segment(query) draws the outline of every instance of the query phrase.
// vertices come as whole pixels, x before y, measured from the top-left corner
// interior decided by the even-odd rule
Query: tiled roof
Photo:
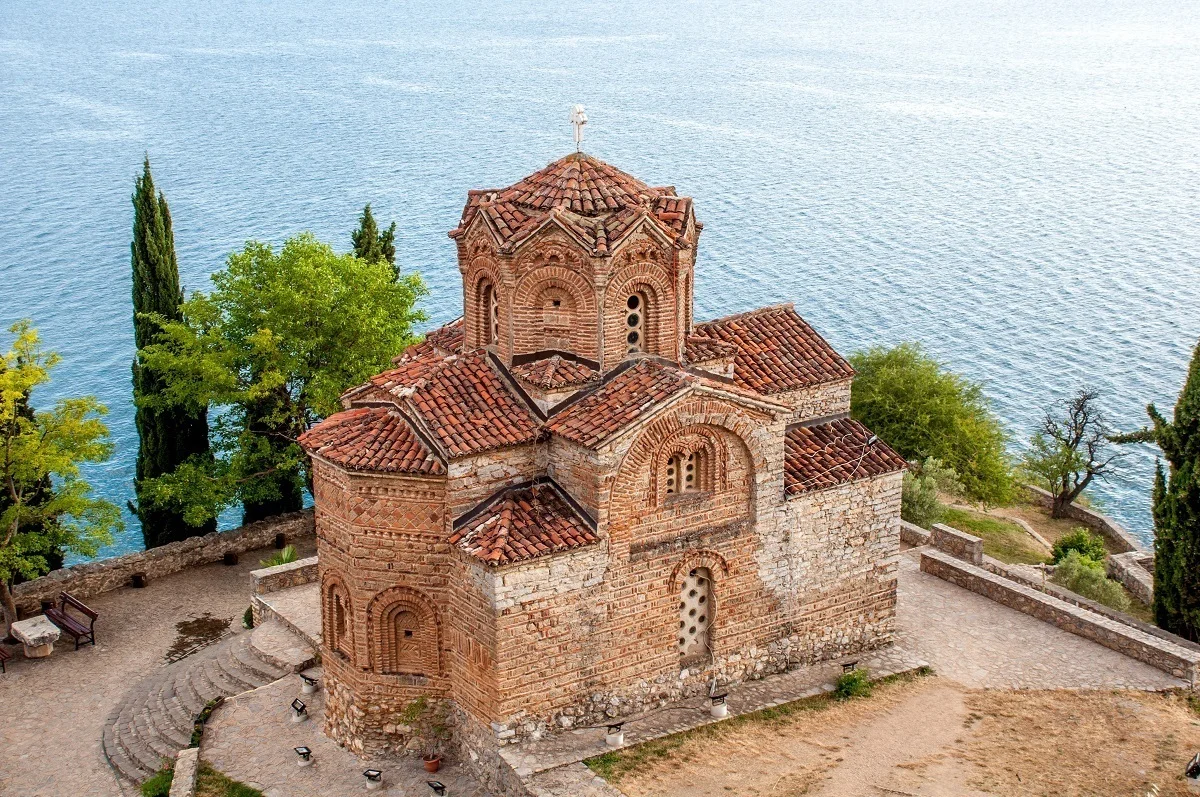
[[[600,539],[588,522],[576,512],[551,482],[514,487],[490,499],[478,514],[468,514],[469,519],[451,535],[450,542],[491,566],[507,564],[597,543]]]
[[[490,449],[530,442],[537,438],[538,424],[524,404],[513,395],[487,360],[487,353],[482,351],[444,357],[433,352],[402,362],[395,368],[373,377],[369,385],[346,393],[350,401],[377,400],[388,395],[397,405],[409,408],[422,419],[435,440],[450,457],[467,455]]]
[[[822,489],[848,482],[903,470],[906,466],[905,460],[880,439],[868,445],[872,432],[857,421],[847,418],[818,425],[797,427],[787,433],[785,439],[785,488],[787,495],[794,495],[809,491]]]
[[[587,384],[599,378],[599,373],[594,369],[582,363],[564,358],[558,355],[552,355],[548,357],[513,367],[509,370],[520,380],[543,390],[551,390]]]
[[[734,363],[734,379],[738,384],[764,394],[779,393],[852,377],[854,372],[850,365],[788,305],[770,307],[704,323],[695,328],[694,335],[735,344],[739,348]]]
[[[684,355],[685,361],[689,363],[701,363],[735,356],[739,350],[735,344],[714,338],[693,335],[686,338]]]
[[[444,465],[424,444],[397,410],[377,407],[362,407],[336,413],[300,436],[299,442],[309,452],[350,470],[441,475],[446,473]]]
[[[432,353],[452,354],[461,352],[464,340],[463,323],[463,317],[459,318],[429,332],[421,342],[408,347],[403,353],[392,360],[395,365],[404,361],[417,358]]]
[[[593,446],[636,419],[649,409],[687,387],[688,383],[685,372],[666,367],[653,360],[643,359],[614,377],[608,382],[551,418],[546,426],[550,431],[585,446]]]
[[[691,198],[675,196],[674,187],[651,187],[628,174],[588,155],[573,152],[507,188],[470,191],[459,226],[450,232],[451,238],[463,234],[477,217],[483,216],[500,239],[502,250],[510,251],[528,237],[552,216],[597,254],[609,254],[641,218],[649,218],[671,241],[676,241],[684,232],[691,209]]]

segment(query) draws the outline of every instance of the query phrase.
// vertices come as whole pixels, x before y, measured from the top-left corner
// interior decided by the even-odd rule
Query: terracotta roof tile
[[[880,439],[868,446],[872,433],[858,421],[847,418],[818,425],[797,427],[787,433],[785,439],[785,489],[788,496],[830,487],[840,484],[902,470],[907,466],[905,460]]]
[[[653,187],[602,161],[581,153],[571,153],[505,189],[471,190],[459,224],[449,235],[456,237],[464,233],[477,216],[483,216],[497,233],[503,249],[511,250],[553,216],[598,254],[609,254],[641,218],[649,218],[670,240],[677,241],[685,231],[692,207],[690,198],[675,196],[674,187]]]
[[[541,556],[597,543],[600,539],[589,523],[574,510],[552,482],[514,487],[490,499],[478,514],[468,514],[469,519],[450,536],[450,543],[490,565],[501,565],[532,559]]]
[[[693,335],[686,338],[684,357],[687,363],[702,363],[734,356],[740,351],[737,345],[715,338]]]
[[[408,347],[403,353],[392,360],[395,365],[404,361],[418,358],[431,353],[450,354],[462,352],[464,336],[463,327],[463,317],[457,319],[429,332],[421,342]]]
[[[446,473],[444,465],[424,444],[398,411],[393,409],[377,408],[355,408],[334,414],[299,437],[299,443],[311,454],[320,456],[340,466],[351,470],[442,475]]]
[[[585,446],[593,446],[638,418],[646,411],[687,387],[688,383],[687,374],[649,359],[643,359],[617,375],[597,389],[551,418],[546,426],[550,431]]]
[[[734,344],[739,348],[734,365],[734,380],[739,384],[763,394],[779,393],[852,377],[854,372],[850,365],[788,305],[766,308],[701,324],[694,329],[695,336],[710,338]]]
[[[598,379],[600,375],[596,370],[582,363],[563,358],[557,354],[545,358],[515,366],[510,369],[515,377],[535,387],[545,390],[551,390],[583,385]]]

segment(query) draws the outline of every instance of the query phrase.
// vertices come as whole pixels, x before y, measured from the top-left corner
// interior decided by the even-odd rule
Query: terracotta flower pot
[[[423,764],[426,771],[430,773],[435,773],[439,770],[441,761],[441,756],[437,755],[432,756],[426,756],[423,760]]]

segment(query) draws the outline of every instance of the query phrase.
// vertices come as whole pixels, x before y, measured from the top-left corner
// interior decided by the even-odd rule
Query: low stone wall
[[[179,751],[176,758],[169,797],[194,797],[195,793],[198,767],[199,763],[199,748],[189,747]]]
[[[907,521],[900,520],[900,538],[902,543],[915,547],[930,544],[931,540],[931,532]]]
[[[1123,585],[1139,600],[1147,604],[1153,604],[1154,579],[1153,574],[1145,568],[1142,562],[1146,557],[1138,551],[1109,555],[1106,567],[1109,576]]]
[[[318,557],[314,556],[289,563],[251,571],[251,576],[254,595],[261,595],[296,586],[312,583],[318,580]]]
[[[238,529],[195,537],[148,550],[99,561],[79,564],[53,571],[47,575],[16,586],[13,593],[19,614],[39,611],[41,601],[55,601],[60,591],[66,591],[82,600],[130,584],[133,574],[143,574],[148,581],[159,578],[193,567],[221,561],[227,553],[239,554],[273,545],[277,534],[283,534],[288,541],[311,536],[314,532],[312,510],[304,510],[249,524]]]
[[[1066,508],[1066,516],[1079,521],[1106,538],[1111,549],[1118,553],[1131,552],[1146,553],[1144,546],[1116,521],[1098,512],[1073,504]],[[1024,489],[1032,500],[1048,508],[1053,505],[1053,496],[1045,490],[1033,485],[1024,485]]]
[[[1200,668],[1200,653],[1136,629],[1120,622],[1011,580],[1002,577],[938,551],[931,551],[922,553],[920,568],[925,572],[1087,639],[1160,669],[1195,686]]]
[[[982,539],[942,524],[933,524],[931,537],[934,547],[951,555],[980,566],[983,561],[983,543]]]

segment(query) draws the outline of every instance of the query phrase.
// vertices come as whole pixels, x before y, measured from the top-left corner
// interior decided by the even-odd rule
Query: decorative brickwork
[[[470,192],[455,238],[464,288],[464,316],[398,357],[395,367],[342,397],[347,409],[304,435],[313,459],[327,685],[327,732],[357,752],[405,748],[417,732],[404,708],[419,697],[445,701],[456,744],[493,780],[496,747],[649,709],[720,686],[887,644],[894,619],[902,459],[847,416],[852,369],[789,306],[769,308],[692,327],[692,270],[699,231],[690,201],[668,188],[653,188],[588,156],[572,155],[503,190]]]

